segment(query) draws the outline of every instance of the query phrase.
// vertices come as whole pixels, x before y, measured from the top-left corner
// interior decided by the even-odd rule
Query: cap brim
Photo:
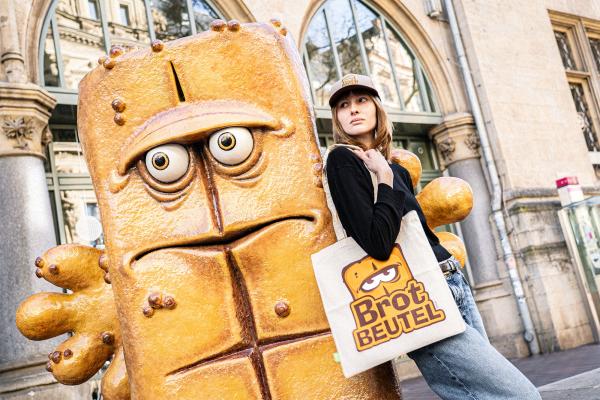
[[[354,90],[358,90],[367,92],[379,97],[379,95],[376,89],[366,86],[358,84],[352,85],[345,86],[341,88],[330,97],[329,102],[330,107],[333,108],[336,103],[342,96],[350,91]]]

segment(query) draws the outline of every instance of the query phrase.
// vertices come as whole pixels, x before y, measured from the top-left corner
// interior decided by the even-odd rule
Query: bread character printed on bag
[[[356,347],[358,351],[362,351],[396,338],[403,334],[411,332],[444,320],[446,315],[442,309],[436,309],[423,284],[415,279],[402,253],[400,246],[396,243],[388,260],[382,261],[367,256],[346,266],[342,272],[342,277],[347,287],[354,299],[350,306],[357,328],[353,332]]]

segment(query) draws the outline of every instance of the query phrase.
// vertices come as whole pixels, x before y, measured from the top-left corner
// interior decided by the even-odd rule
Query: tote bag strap
[[[346,147],[352,149],[361,149],[357,146],[344,144],[335,144],[330,146],[329,146],[323,158],[322,182],[326,197],[327,205],[332,216],[332,221],[336,237],[338,241],[346,238],[347,234],[341,223],[336,209],[332,199],[327,178],[326,167],[328,157],[330,152],[337,147]],[[369,170],[374,190],[374,203],[377,198],[377,192],[378,186],[376,177],[374,173]]]

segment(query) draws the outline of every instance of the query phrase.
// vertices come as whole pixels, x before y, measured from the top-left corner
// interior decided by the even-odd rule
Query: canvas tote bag
[[[332,200],[326,175],[327,157],[332,149],[341,145],[334,145],[328,149],[323,161],[323,186],[333,221],[337,242],[325,248],[311,256],[314,271],[334,341],[336,345],[344,376],[347,378],[409,352],[464,331],[465,325],[422,227],[416,211],[411,211],[402,218],[400,231],[389,259],[385,261],[379,261],[369,256],[343,229]],[[376,199],[377,195],[377,180],[371,173]]]

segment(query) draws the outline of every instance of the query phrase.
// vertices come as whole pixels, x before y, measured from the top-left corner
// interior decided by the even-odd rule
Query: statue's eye
[[[188,169],[190,161],[188,151],[184,146],[177,144],[165,144],[154,148],[146,153],[145,164],[148,171],[152,177],[161,182],[166,183],[174,182],[184,176]]]
[[[227,165],[236,165],[241,163],[249,157],[254,147],[254,142],[252,134],[247,128],[239,127],[229,127],[218,131],[212,134],[209,139],[209,148],[210,152],[215,159],[221,163]]]

